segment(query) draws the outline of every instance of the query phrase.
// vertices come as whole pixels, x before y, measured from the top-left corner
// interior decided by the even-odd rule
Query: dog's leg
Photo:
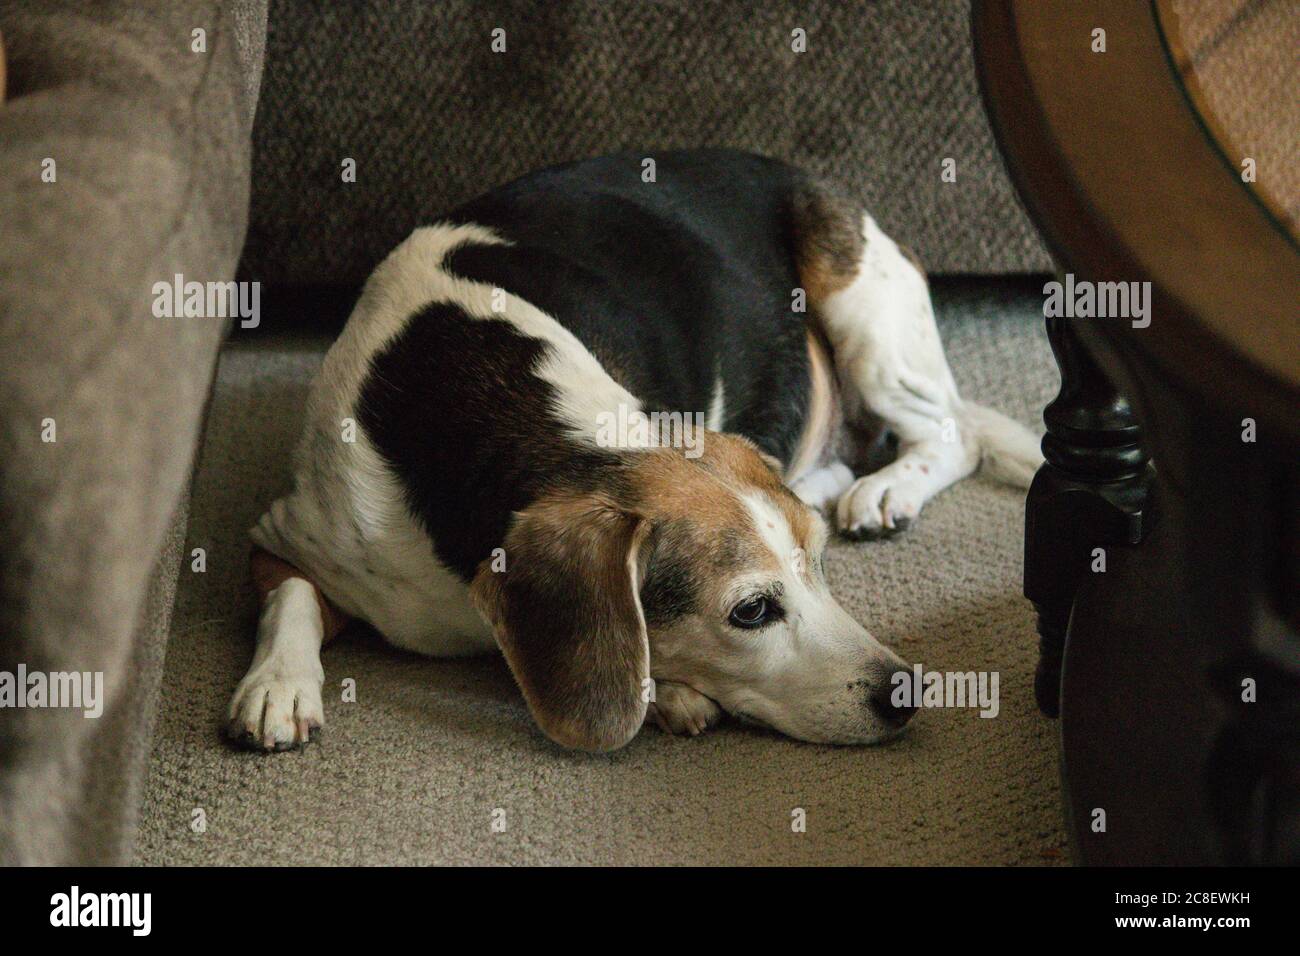
[[[835,511],[836,526],[850,537],[881,537],[907,528],[931,496],[973,472],[980,462],[980,443],[969,423],[941,346],[925,278],[918,265],[876,226],[872,219],[832,193],[814,187],[799,198],[799,268],[823,331],[832,348],[846,420],[875,415],[899,438],[898,459],[876,472],[858,477],[838,496]]]
[[[811,507],[820,509],[838,500],[843,493],[853,484],[854,476],[849,467],[841,461],[834,461],[828,465],[805,474],[790,484],[791,491],[805,503]]]
[[[687,685],[659,679],[656,683],[655,698],[647,712],[647,722],[652,720],[664,731],[671,734],[698,735],[711,726],[721,717],[722,711],[715,702]]]
[[[938,492],[971,474],[980,465],[980,441],[968,425],[962,403],[943,352],[923,274],[867,217],[864,230],[866,241],[862,264],[853,281],[820,304],[820,316],[834,336],[843,389],[853,392],[845,400],[881,419],[899,440],[897,460],[874,473],[858,477],[839,498],[835,510],[835,525],[847,536],[858,538],[884,537],[906,529],[918,516],[925,503]]]
[[[248,672],[235,690],[229,709],[228,733],[234,740],[254,749],[270,751],[291,749],[307,743],[325,723],[321,692],[324,674],[320,659],[321,646],[341,629],[348,619],[325,601],[298,569],[257,547],[252,556],[252,576],[263,598],[255,654]]]

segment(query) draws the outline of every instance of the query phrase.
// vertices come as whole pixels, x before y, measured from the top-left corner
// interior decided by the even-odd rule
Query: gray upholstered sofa
[[[382,255],[414,226],[490,185],[547,163],[620,149],[723,144],[767,151],[836,178],[865,199],[883,225],[941,274],[1042,271],[1049,263],[1002,173],[976,93],[965,4],[815,0],[793,14],[781,3],[758,11],[742,0],[366,4],[283,2],[266,11],[265,0],[174,0],[170,2],[2,0],[0,26],[7,57],[7,101],[0,109],[0,671],[99,671],[105,674],[107,705],[98,720],[68,709],[0,709],[0,863],[112,863],[129,859],[179,572],[192,560],[186,538],[188,486],[217,354],[232,325],[217,318],[164,318],[153,313],[153,285],[179,274],[206,282],[240,278],[263,283],[263,303],[286,297],[342,304]],[[254,344],[280,317],[264,305],[262,328],[232,331]],[[220,713],[193,717],[215,735]],[[340,175],[346,159],[355,160],[355,182]],[[496,29],[504,30],[505,52],[491,49]],[[794,52],[795,30],[806,35],[806,51]]]

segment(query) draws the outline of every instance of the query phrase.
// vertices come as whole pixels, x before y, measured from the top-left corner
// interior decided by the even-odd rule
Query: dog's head
[[[604,751],[624,745],[642,726],[657,678],[687,684],[735,715],[806,741],[867,744],[895,735],[912,712],[890,706],[891,677],[905,662],[874,640],[832,597],[823,575],[822,556],[829,532],[822,517],[786,490],[769,459],[743,438],[708,432],[698,459],[668,448],[630,453],[615,482],[598,490],[554,489],[515,517],[505,541],[505,568],[484,561],[470,589],[477,605],[488,618],[534,716],[546,734],[564,746]]]

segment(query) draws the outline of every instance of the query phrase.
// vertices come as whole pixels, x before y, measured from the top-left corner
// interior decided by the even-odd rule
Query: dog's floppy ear
[[[740,443],[747,447],[756,453],[771,470],[779,477],[784,473],[785,467],[780,460],[773,455],[765,451],[761,448],[753,441],[746,436],[740,435],[733,436],[738,439]]]
[[[639,731],[647,710],[644,686],[649,677],[649,646],[639,591],[644,569],[639,567],[649,523],[600,494],[551,494],[516,515],[505,539],[504,569],[494,571],[491,559],[482,563],[470,588],[474,603],[490,624],[537,723],[549,738],[567,747],[593,751],[613,750],[624,745]]]

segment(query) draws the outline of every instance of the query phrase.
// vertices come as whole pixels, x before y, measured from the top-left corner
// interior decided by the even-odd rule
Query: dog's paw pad
[[[324,720],[323,708],[320,694],[321,682],[311,677],[299,678],[276,677],[264,679],[246,679],[236,691],[231,703],[226,735],[238,745],[254,750],[274,752],[296,749],[318,739]]]

